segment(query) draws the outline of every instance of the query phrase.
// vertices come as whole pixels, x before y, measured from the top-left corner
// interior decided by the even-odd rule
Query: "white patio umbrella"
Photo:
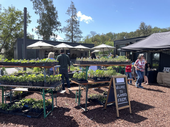
[[[46,49],[53,48],[53,45],[46,43],[42,41],[39,41],[35,43],[28,46],[27,45],[27,49]]]
[[[93,53],[98,52],[100,52],[100,50],[94,50]]]
[[[86,51],[90,50],[91,49],[87,47],[82,45],[78,45],[74,47],[75,50]]]
[[[104,52],[105,51],[106,51],[116,48],[114,47],[109,45],[103,44],[96,46],[91,49],[98,50],[100,50]]]
[[[69,44],[61,43],[53,47],[56,49],[62,49],[66,50],[73,49],[73,46],[67,45]]]
[[[115,48],[115,47],[109,45],[103,44],[96,46],[91,49],[98,50],[99,50],[103,51],[103,55],[104,55],[104,51],[108,51]]]

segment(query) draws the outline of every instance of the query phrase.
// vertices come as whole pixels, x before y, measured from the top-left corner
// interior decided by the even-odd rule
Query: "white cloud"
[[[32,28],[32,32],[35,32],[39,30],[35,27],[36,28]]]
[[[79,19],[80,17],[80,21],[83,21],[87,24],[92,21],[93,21],[92,17],[88,16],[85,15],[80,12],[82,11],[78,11],[77,16]]]

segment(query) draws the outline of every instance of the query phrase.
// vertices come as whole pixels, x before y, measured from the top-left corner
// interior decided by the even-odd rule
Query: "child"
[[[127,77],[129,79],[132,79],[131,68],[132,65],[127,65],[125,68],[125,70]],[[129,80],[128,81],[128,82],[128,84],[132,85],[132,80],[130,80],[130,83]]]

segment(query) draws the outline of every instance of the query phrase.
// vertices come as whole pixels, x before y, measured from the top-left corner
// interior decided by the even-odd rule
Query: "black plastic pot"
[[[41,82],[37,82],[37,86],[44,86],[44,81],[39,81]]]

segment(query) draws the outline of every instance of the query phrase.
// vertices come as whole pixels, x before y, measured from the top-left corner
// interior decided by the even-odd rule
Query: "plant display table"
[[[87,111],[87,106],[88,94],[88,90],[89,88],[102,87],[106,87],[106,85],[101,86],[103,85],[102,84],[109,83],[111,82],[111,80],[109,81],[97,81],[87,80],[88,76],[88,72],[89,66],[106,66],[104,67],[113,66],[125,66],[130,64],[130,62],[124,62],[124,64],[117,63],[111,64],[106,64],[108,63],[103,64],[97,63],[99,64],[95,63],[97,64],[80,64],[82,63],[78,64],[74,64],[74,66],[86,67],[84,68],[86,69],[82,68],[83,69],[81,70],[86,72],[86,80],[89,82],[85,83],[80,83],[73,80],[71,82],[76,84],[79,85],[79,89],[78,94],[79,95],[78,100],[78,104],[80,107],[81,88],[80,90],[81,85],[82,86],[86,88],[86,96],[85,103],[85,107],[84,111]],[[100,84],[102,85],[90,85],[92,84]],[[83,109],[82,106],[81,108]]]
[[[0,84],[0,86],[2,90],[2,102],[4,105],[4,87],[20,88],[36,88],[40,89],[40,90],[43,100],[44,115],[44,119],[45,118],[52,112],[54,107],[53,102],[53,92],[56,88],[58,86],[62,84],[58,84],[51,86],[32,86],[24,85],[26,86],[22,85],[12,85],[4,84]],[[41,66],[43,65],[39,66],[29,65],[25,66],[21,65],[14,65],[10,64],[12,65],[0,65],[0,67],[32,67],[30,68],[35,67],[40,67],[44,68],[44,82],[46,82],[46,73],[45,69],[48,68],[57,67],[61,67],[58,65],[54,66],[56,65]],[[46,114],[45,101],[45,96],[48,92],[49,93],[51,94],[52,104],[52,110],[47,113]]]
[[[80,83],[73,80],[71,80],[71,82],[76,84],[79,85],[78,98],[78,106],[79,106],[85,111],[87,111],[87,107],[88,95],[88,89],[92,88],[103,87],[109,86],[110,85],[105,85],[105,83],[110,83],[110,81],[103,81],[95,82],[90,80],[89,79],[87,83]],[[81,95],[81,87],[85,87],[86,91],[85,107],[85,109],[80,106],[80,101],[81,97],[80,99]],[[94,85],[96,84],[101,84],[99,85]],[[76,94],[77,96],[77,93]]]

